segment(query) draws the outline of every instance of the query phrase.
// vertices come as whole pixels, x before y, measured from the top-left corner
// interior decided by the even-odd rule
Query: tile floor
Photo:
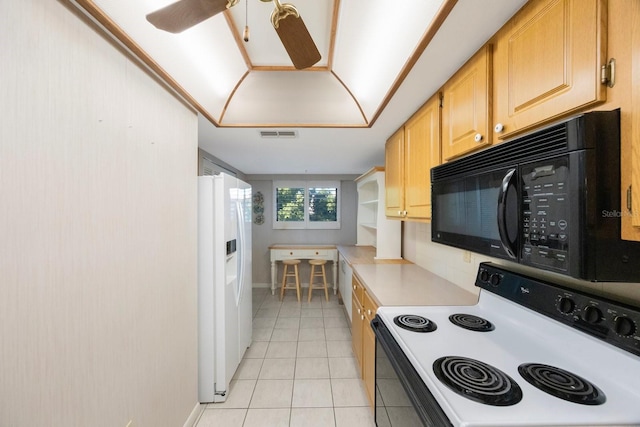
[[[337,297],[331,294],[328,303],[321,292],[314,293],[311,303],[306,302],[307,297],[306,288],[303,294],[302,302],[298,303],[294,292],[288,290],[282,302],[266,288],[256,288],[253,293],[253,340],[231,382],[227,402],[207,405],[196,426],[205,427],[375,427],[373,417],[351,348],[351,336],[344,308],[338,304]]]

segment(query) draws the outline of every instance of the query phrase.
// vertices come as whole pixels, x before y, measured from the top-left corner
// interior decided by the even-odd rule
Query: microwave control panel
[[[534,164],[522,165],[520,169],[522,181],[522,201],[521,254],[522,262],[527,265],[542,267],[563,272],[568,270],[570,253],[569,242],[570,218],[568,193],[567,195],[569,169],[567,157],[551,159],[545,163],[538,162]]]

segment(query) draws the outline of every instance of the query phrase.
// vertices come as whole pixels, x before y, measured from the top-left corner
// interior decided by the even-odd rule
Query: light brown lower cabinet
[[[362,349],[362,375],[370,405],[373,409],[375,406],[375,355],[376,347],[375,334],[370,324],[371,321],[375,316],[377,305],[365,291],[364,296],[364,303],[363,307],[364,315],[363,335],[362,338],[363,342]]]
[[[362,312],[362,306],[357,296],[355,290],[352,295],[352,343],[353,351],[359,367],[362,367],[362,342],[363,334],[364,316]]]
[[[353,280],[352,307],[352,343],[360,374],[365,384],[365,389],[371,408],[374,408],[375,402],[375,335],[369,323],[375,316],[378,306],[368,293],[364,287],[354,275]]]

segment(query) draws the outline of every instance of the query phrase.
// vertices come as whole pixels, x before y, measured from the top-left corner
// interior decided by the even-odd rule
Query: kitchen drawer
[[[289,250],[281,250],[280,254],[283,259],[302,259],[321,258],[325,258],[329,257],[329,251],[325,250],[318,250],[296,249]]]
[[[364,291],[363,296],[362,303],[364,314],[369,322],[375,317],[378,306],[375,302],[371,297],[368,292]]]
[[[352,279],[352,281],[353,297],[357,299],[359,306],[363,304],[364,287],[354,275]]]

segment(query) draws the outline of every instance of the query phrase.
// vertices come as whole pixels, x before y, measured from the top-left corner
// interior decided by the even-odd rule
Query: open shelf
[[[385,207],[385,178],[384,167],[376,167],[356,179],[358,195],[357,230],[357,246],[375,246],[377,259],[400,259],[401,245],[401,222],[387,219],[384,211]]]

